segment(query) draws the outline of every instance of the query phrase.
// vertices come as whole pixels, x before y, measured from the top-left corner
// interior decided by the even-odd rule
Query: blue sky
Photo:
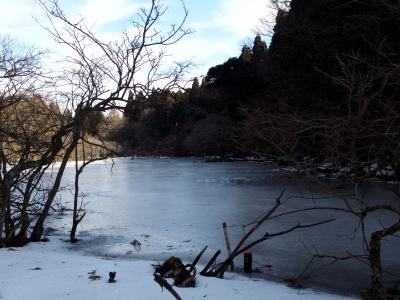
[[[239,55],[242,44],[253,40],[254,31],[259,23],[259,19],[270,15],[271,13],[268,8],[268,0],[186,0],[185,4],[189,12],[187,25],[195,31],[176,45],[170,47],[169,51],[173,56],[174,60],[193,60],[197,67],[192,70],[191,75],[195,76],[204,75],[209,67],[223,62],[230,57]],[[85,18],[87,24],[94,25],[96,32],[105,37],[111,37],[116,34],[127,25],[127,21],[134,15],[138,8],[149,3],[149,0],[60,0],[61,5],[71,18],[81,16]],[[20,41],[29,45],[33,44],[42,49],[48,49],[55,52],[63,51],[61,47],[55,44],[49,35],[37,23],[34,18],[44,23],[43,13],[35,0],[0,0],[1,9],[0,14],[0,34],[7,34],[16,38]],[[160,0],[168,6],[168,13],[165,17],[164,24],[178,21],[182,15],[181,0]]]

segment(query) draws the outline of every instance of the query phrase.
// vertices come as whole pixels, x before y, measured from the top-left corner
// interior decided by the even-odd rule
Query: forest
[[[273,28],[265,23],[264,30],[256,36],[252,45],[245,45],[238,57],[233,57],[220,65],[210,68],[206,76],[201,79],[194,78],[191,88],[176,91],[150,90],[148,95],[131,93],[124,111],[126,122],[116,138],[132,153],[182,155],[230,155],[237,156],[253,154],[283,157],[312,157],[322,161],[329,158],[333,163],[344,164],[350,161],[365,163],[379,161],[385,166],[387,158],[393,162],[399,161],[398,136],[398,72],[396,68],[399,48],[396,4],[389,1],[357,1],[350,3],[343,1],[294,1],[290,4],[277,2],[277,21]],[[271,43],[268,48],[260,34],[266,34],[273,29]],[[399,172],[396,162],[392,167]]]

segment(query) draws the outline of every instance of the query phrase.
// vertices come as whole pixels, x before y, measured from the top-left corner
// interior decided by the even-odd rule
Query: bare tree
[[[284,112],[256,110],[249,112],[248,132],[252,132],[266,147],[259,154],[267,154],[286,161],[321,185],[325,186],[324,191],[336,196],[334,184],[328,179],[338,177],[337,183],[354,186],[353,196],[342,198],[344,205],[340,210],[357,218],[358,227],[354,229],[361,232],[364,252],[361,256],[351,252],[347,258],[362,259],[369,264],[371,272],[371,288],[363,293],[365,299],[389,299],[384,284],[384,271],[381,260],[381,241],[393,237],[400,232],[400,213],[398,201],[394,202],[384,199],[370,203],[359,191],[361,186],[366,183],[378,184],[384,189],[390,191],[400,201],[400,174],[399,170],[400,153],[399,149],[400,141],[400,117],[397,94],[392,92],[400,82],[399,66],[391,60],[384,48],[376,45],[376,65],[355,54],[336,57],[341,70],[341,75],[323,74],[331,79],[333,83],[347,92],[346,109],[344,113],[327,115],[320,113],[302,111]],[[386,212],[398,220],[391,223],[383,222],[371,232],[366,231],[367,223],[380,221],[376,219],[376,212]],[[317,202],[316,207],[322,210],[338,211],[338,207],[327,207]],[[362,73],[356,70],[368,69]],[[317,257],[329,257],[318,254]]]
[[[40,148],[47,142],[44,136],[53,129],[55,115],[50,110],[41,97],[34,96],[36,92],[46,85],[46,78],[41,65],[41,59],[45,53],[32,48],[27,48],[18,44],[15,40],[5,36],[0,42],[0,167],[0,246],[4,245],[6,241],[15,236],[17,230],[19,230],[19,236],[23,236],[28,223],[26,213],[29,209],[28,198],[36,199],[38,194],[33,193],[32,186],[39,187],[43,173],[33,171],[32,158],[40,152]],[[15,212],[13,210],[14,198],[20,198],[22,204],[18,207],[19,217],[14,216]],[[43,120],[47,121],[38,126]]]
[[[358,226],[354,229],[360,231],[363,237],[363,247],[365,251],[363,257],[370,266],[372,275],[371,282],[371,299],[387,299],[383,278],[384,271],[381,261],[381,240],[395,236],[400,230],[400,212],[398,203],[383,199],[370,204],[359,191],[361,185],[367,183],[380,184],[382,188],[390,191],[400,200],[399,168],[398,164],[400,157],[399,147],[400,143],[399,110],[394,103],[380,101],[385,96],[379,87],[373,94],[368,94],[374,84],[371,75],[361,79],[356,79],[348,73],[353,66],[346,64],[343,77],[333,78],[339,83],[345,85],[349,92],[349,106],[347,115],[326,117],[316,115],[293,113],[270,113],[259,111],[252,111],[250,129],[269,149],[268,154],[274,154],[279,159],[283,159],[292,164],[300,171],[317,181],[319,185],[323,185],[326,192],[336,196],[334,185],[329,179],[338,176],[338,184],[352,185],[354,189],[353,197],[343,198],[344,207],[340,210],[353,216],[358,220]],[[384,222],[372,232],[367,232],[366,225],[376,219],[376,213],[380,211],[391,213],[397,221],[390,224]],[[372,100],[381,104],[381,111],[376,111],[377,115],[371,118],[369,106]],[[327,209],[338,211],[335,207],[325,207],[318,202],[317,207],[322,210]],[[386,75],[380,80],[387,89],[389,82]],[[360,257],[350,253],[349,258]],[[354,112],[354,102],[358,103],[357,108]],[[383,74],[390,74],[389,69]],[[321,178],[321,172],[325,174]]]
[[[64,68],[56,78],[57,93],[52,96],[63,108],[63,112],[57,112],[57,126],[52,127],[40,149],[33,156],[31,147],[18,152],[19,156],[14,166],[9,167],[10,162],[5,152],[1,151],[2,175],[2,206],[0,222],[1,228],[6,224],[10,224],[13,229],[6,228],[7,237],[0,240],[4,245],[22,244],[28,241],[39,241],[42,237],[45,221],[54,200],[61,187],[61,182],[67,163],[72,157],[80,141],[89,144],[84,132],[84,123],[90,114],[97,111],[102,112],[122,108],[129,92],[146,92],[156,85],[167,90],[178,86],[183,79],[184,73],[191,64],[187,62],[179,63],[167,68],[163,65],[166,55],[166,48],[180,40],[191,31],[184,26],[188,11],[183,5],[183,16],[180,22],[164,29],[159,24],[167,10],[159,1],[152,1],[147,8],[142,8],[132,20],[130,28],[126,30],[114,41],[101,41],[83,20],[73,21],[68,18],[56,0],[38,1],[48,16],[49,25],[44,27],[54,38],[59,43],[72,50],[72,55],[66,58],[62,64]],[[5,221],[12,213],[11,201],[12,193],[10,182],[14,182],[16,178],[24,177],[27,183],[23,185],[24,191],[25,207],[31,207],[33,200],[32,195],[41,184],[45,170],[56,160],[60,160],[60,165],[56,172],[54,181],[47,184],[47,188],[42,190],[40,204],[37,208],[35,222],[30,237],[26,236],[31,220],[25,213],[17,215],[15,221]],[[22,67],[4,71],[4,78],[27,78],[23,91],[30,91],[26,85],[34,79],[36,53],[32,51],[28,68],[17,58],[9,65]],[[0,107],[16,107],[10,97],[4,96]],[[82,216],[74,211],[74,222],[75,228]],[[101,141],[96,147],[107,149],[107,145]],[[23,231],[21,238],[17,242],[15,233]],[[78,167],[76,181],[79,182],[79,174],[84,170]],[[95,158],[93,157],[85,162],[84,167]],[[108,157],[105,151],[99,157]],[[22,74],[18,77],[8,75]],[[3,88],[5,95],[7,95],[7,89]],[[76,190],[75,201],[78,194]],[[0,234],[5,232],[1,229]]]
[[[75,153],[74,157],[75,163],[74,195],[73,208],[72,213],[73,213],[71,230],[70,235],[70,239],[71,243],[77,242],[76,233],[78,226],[83,219],[86,215],[85,207],[86,205],[84,202],[85,195],[80,192],[79,179],[86,166],[94,162],[107,159],[115,155],[116,152],[111,145],[104,140],[100,139],[95,142],[90,140],[88,136],[87,137],[83,130],[81,139],[78,143],[75,148]],[[81,150],[81,156],[79,156],[79,147]]]
[[[351,1],[346,3],[334,0],[318,1],[313,2],[293,0],[290,6],[296,8],[295,13],[283,9],[275,41],[279,40],[281,46],[273,45],[276,56],[268,58],[273,62],[280,55],[284,60],[274,66],[278,72],[285,68],[284,78],[271,75],[268,98],[277,105],[261,108],[249,108],[246,131],[257,140],[258,149],[251,149],[262,156],[269,155],[293,165],[298,171],[307,176],[312,184],[322,187],[326,193],[337,196],[336,186],[346,185],[353,188],[352,196],[338,197],[343,202],[341,207],[325,207],[321,201],[316,201],[315,207],[352,215],[358,222],[354,232],[361,233],[363,254],[350,253],[347,257],[335,257],[316,253],[316,257],[329,257],[334,261],[345,259],[361,259],[369,265],[371,273],[371,288],[363,292],[365,299],[389,299],[384,283],[385,270],[382,264],[382,241],[394,238],[400,231],[399,217],[400,183],[400,121],[399,92],[400,74],[398,53],[398,27],[390,25],[400,14],[399,3],[385,0],[370,2]],[[368,200],[360,191],[366,184],[379,185],[397,200],[381,199]],[[345,18],[337,12],[347,13],[347,21],[340,24],[312,18],[306,14],[314,12],[315,7],[319,11],[327,10],[334,20]],[[300,56],[304,57],[307,66],[285,61]],[[379,220],[379,213],[385,213],[393,218]],[[327,46],[319,42],[322,35]],[[290,51],[285,52],[284,46],[290,47]],[[275,5],[283,1],[273,1]],[[351,22],[358,24],[352,27]]]
[[[172,88],[179,83],[189,63],[179,63],[169,71],[162,70],[162,61],[166,55],[164,47],[177,42],[191,31],[183,27],[186,20],[187,12],[184,7],[184,17],[180,23],[171,25],[170,29],[164,32],[157,28],[157,23],[167,10],[157,1],[152,1],[149,9],[143,8],[132,22],[132,30],[123,32],[119,41],[111,42],[103,42],[84,24],[83,20],[76,22],[70,21],[59,6],[57,1],[39,1],[47,14],[51,25],[48,30],[58,42],[65,45],[74,51],[74,56],[67,58],[71,66],[64,79],[72,91],[62,94],[75,111],[73,122],[69,126],[69,131],[72,135],[70,145],[66,148],[58,174],[42,211],[35,225],[30,239],[34,241],[40,240],[43,230],[43,225],[55,196],[60,186],[61,179],[67,162],[82,134],[82,125],[85,118],[91,111],[106,111],[119,107],[119,101],[125,101],[129,91],[148,90],[156,84],[164,84],[164,88]],[[146,80],[142,82],[136,77],[145,70]],[[55,24],[55,19],[63,24],[65,28],[59,29]],[[97,50],[99,55],[90,55]]]
[[[272,12],[269,16],[264,17],[260,19],[260,24],[255,30],[258,34],[266,36],[272,37],[274,33],[274,27],[278,20],[286,15],[290,9],[290,7],[292,0],[269,0],[271,1],[266,1],[268,10]]]

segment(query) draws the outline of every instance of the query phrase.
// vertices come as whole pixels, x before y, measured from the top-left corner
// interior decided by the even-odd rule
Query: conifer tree
[[[252,62],[255,64],[262,64],[266,62],[268,50],[267,44],[262,40],[260,35],[258,33],[254,40],[252,51]]]
[[[245,63],[250,63],[252,59],[253,53],[252,54],[252,50],[248,45],[247,47],[246,45],[242,47],[242,51],[240,57],[239,57],[242,62]]]
[[[196,90],[200,88],[200,86],[199,81],[197,77],[195,77],[192,84],[192,90]]]
[[[124,111],[124,116],[125,118],[129,118],[133,117],[134,111],[134,96],[132,92],[130,90],[128,97],[128,98]]]

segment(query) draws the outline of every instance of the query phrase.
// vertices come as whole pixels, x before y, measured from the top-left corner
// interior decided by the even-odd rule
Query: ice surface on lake
[[[226,256],[226,249],[221,223],[226,222],[230,225],[246,224],[270,208],[274,203],[274,199],[285,188],[287,195],[299,195],[299,191],[304,190],[306,185],[301,180],[292,178],[293,174],[279,170],[259,162],[205,163],[197,159],[139,159],[117,159],[114,166],[97,163],[88,167],[82,175],[81,190],[86,196],[88,214],[79,226],[78,238],[83,240],[73,247],[92,255],[111,256],[156,260],[161,260],[173,254],[190,261],[205,245],[209,245],[208,251],[203,257],[203,262],[220,248]],[[358,234],[354,238],[349,235],[356,224],[354,219],[348,216],[338,216],[328,212],[299,214],[296,218],[276,219],[261,230],[260,235],[267,231],[271,233],[287,229],[299,223],[313,223],[333,217],[338,218],[336,222],[319,227],[292,233],[283,237],[274,239],[254,248],[254,265],[262,270],[262,276],[281,279],[298,275],[310,259],[314,244],[320,253],[345,255],[345,250],[358,254],[361,251]],[[345,291],[350,288],[354,290],[365,287],[369,281],[368,268],[361,264],[345,261],[319,272],[308,281],[315,285],[320,285]],[[391,241],[390,247],[385,247],[385,263],[395,270],[400,270],[396,252],[400,249],[399,240]],[[243,234],[242,227],[229,227],[232,246],[236,244]],[[62,227],[68,231],[71,222],[69,218],[61,218],[50,223],[52,227]],[[73,184],[74,168],[67,168],[64,184]],[[289,208],[295,209],[305,206],[304,200],[292,200],[289,204]],[[72,206],[72,195],[68,192],[64,192],[61,197],[67,206]],[[135,239],[141,243],[140,250],[135,249],[130,243]],[[371,190],[370,197],[383,197],[380,191]],[[382,220],[389,222],[392,216],[383,215]],[[325,200],[327,204],[337,204],[337,200]],[[243,261],[239,260],[235,263],[240,267]]]

